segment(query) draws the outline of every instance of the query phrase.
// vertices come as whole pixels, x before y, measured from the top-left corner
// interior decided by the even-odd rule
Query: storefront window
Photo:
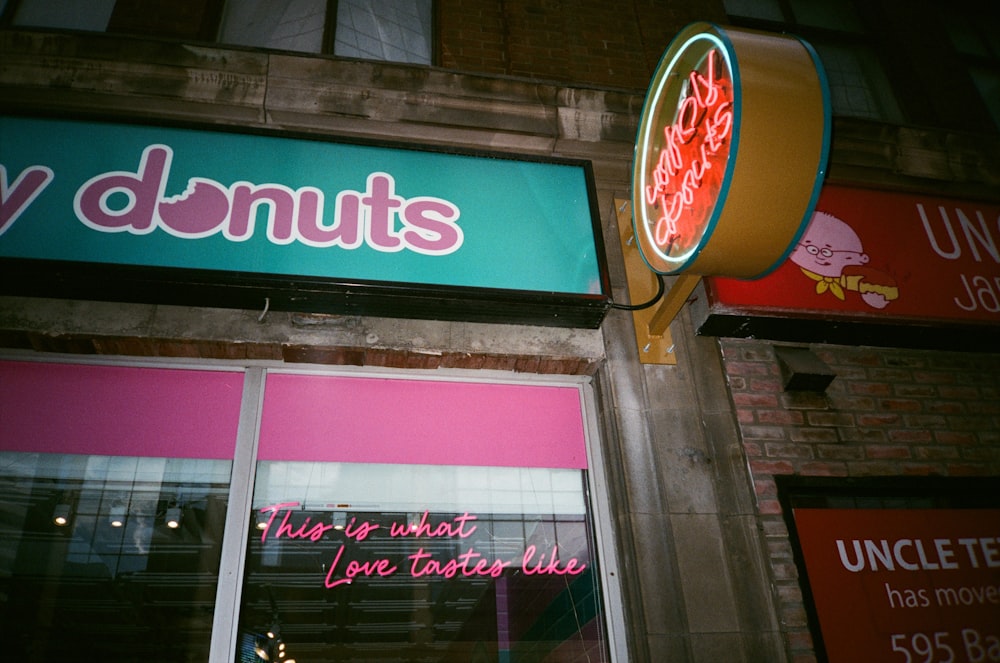
[[[44,661],[99,660],[112,661],[202,661],[209,645],[220,558],[222,524],[225,517],[231,465],[229,461],[0,452],[0,494],[4,503],[0,518],[0,583],[8,654],[19,660]]]
[[[592,513],[588,490],[591,480],[581,391],[577,385],[507,383],[282,372],[255,367],[203,369],[0,360],[0,613],[9,632],[7,651],[14,659],[44,662],[82,659],[149,663],[187,661],[366,661],[603,663],[611,660],[598,550],[600,520]]]
[[[46,662],[82,660],[150,663],[205,660],[210,646],[244,375],[236,372],[0,361],[0,615],[5,627],[5,654],[12,660]]]
[[[581,470],[491,467],[262,462],[258,469],[241,618],[240,661],[275,660],[282,653],[297,661],[390,661],[411,660],[465,663],[472,661],[605,661],[598,583],[584,496],[584,477]]]

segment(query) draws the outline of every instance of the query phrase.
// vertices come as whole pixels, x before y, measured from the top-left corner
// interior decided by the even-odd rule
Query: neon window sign
[[[723,196],[729,173],[729,157],[734,134],[734,91],[731,66],[728,54],[719,38],[709,34],[699,34],[684,43],[665,69],[671,73],[660,78],[650,105],[652,111],[640,127],[643,133],[637,158],[637,181],[642,193],[642,205],[636,208],[638,224],[645,236],[644,245],[667,264],[682,265],[698,250],[702,238],[714,222],[717,201]]]

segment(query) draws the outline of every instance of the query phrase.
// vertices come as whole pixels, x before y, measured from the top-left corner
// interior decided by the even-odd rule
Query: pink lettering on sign
[[[338,550],[325,577],[324,584],[326,588],[330,589],[343,584],[349,584],[359,575],[368,577],[375,576],[383,577],[392,575],[397,571],[397,567],[391,564],[389,560],[383,558],[368,562],[360,562],[353,560],[348,562],[342,578],[335,578],[336,571],[346,546],[341,545]]]
[[[0,236],[8,229],[53,179],[54,173],[50,168],[43,166],[32,166],[27,168],[18,175],[13,184],[9,184],[6,168],[0,164]]]
[[[308,516],[295,523],[292,515],[301,510],[301,503],[289,501],[265,506],[259,512],[267,516],[260,542],[282,538],[317,543],[333,536],[344,536],[347,540],[339,545],[328,565],[324,564],[323,586],[329,589],[352,583],[355,579],[389,577],[401,572],[413,578],[448,578],[501,577],[505,570],[517,563],[524,574],[529,576],[566,575],[574,576],[583,573],[589,565],[574,556],[562,561],[555,544],[549,552],[540,552],[535,545],[528,545],[519,560],[490,559],[471,545],[453,557],[439,558],[422,546],[404,558],[395,560],[388,557],[370,557],[363,560],[349,558],[348,542],[361,545],[373,533],[383,527],[378,523],[351,518],[343,530],[338,531],[331,525]],[[391,522],[388,527],[388,536],[392,538],[432,539],[436,538],[465,539],[476,533],[478,517],[468,512],[432,523],[429,511],[425,510],[417,522]]]
[[[310,518],[306,518],[298,527],[293,527],[289,522],[293,510],[301,505],[297,502],[288,502],[264,507],[260,511],[265,514],[269,514],[269,518],[261,534],[261,542],[265,541],[272,528],[277,515],[283,511],[284,514],[274,534],[274,538],[286,537],[292,539],[306,538],[312,541],[319,541],[327,531],[333,528],[332,524],[315,523],[310,527]]]
[[[499,577],[510,564],[499,560],[491,562],[483,558],[481,554],[470,548],[456,558],[441,562],[431,559],[431,553],[425,552],[423,548],[408,557],[411,561],[410,576],[417,578],[430,575],[452,578],[459,574],[464,577],[484,576]]]
[[[526,575],[578,575],[586,569],[586,564],[582,564],[575,558],[570,558],[564,565],[560,566],[557,546],[554,545],[546,563],[546,554],[538,555],[536,560],[537,548],[533,545],[529,545],[525,551],[522,562],[522,569]]]
[[[395,193],[396,179],[382,171],[369,174],[365,191],[339,191],[331,223],[324,219],[324,194],[312,185],[295,189],[276,183],[255,184],[241,181],[227,186],[207,178],[191,177],[183,193],[167,197],[165,192],[174,151],[167,145],[158,144],[145,147],[136,172],[112,171],[95,176],[81,186],[74,197],[74,213],[84,225],[101,232],[149,233],[159,228],[181,239],[199,239],[220,233],[232,242],[242,242],[253,236],[258,212],[265,212],[267,240],[279,246],[299,242],[309,246],[354,249],[364,244],[380,252],[397,252],[405,249],[425,255],[446,255],[458,250],[465,239],[458,222],[460,211],[456,205],[444,199],[423,196],[407,199]],[[12,187],[9,201],[4,178],[0,229],[11,208],[9,225],[31,200],[27,195],[45,184],[37,182],[39,171],[28,171]]]
[[[692,70],[688,77],[687,95],[679,102],[674,121],[663,128],[663,145],[650,178],[652,184],[646,186],[644,193],[646,203],[658,207],[660,214],[653,228],[654,243],[660,248],[668,251],[679,241],[697,242],[717,199],[724,173],[724,165],[729,153],[728,147],[733,128],[732,85],[718,61],[721,56],[716,49],[711,49],[705,59],[705,71]]]
[[[405,524],[393,523],[390,527],[390,535],[394,537],[412,536],[416,538],[423,537],[431,538],[436,537],[453,537],[466,538],[475,532],[477,526],[473,525],[467,530],[466,525],[471,521],[476,520],[476,516],[467,513],[456,517],[450,522],[444,521],[433,527],[428,521],[429,512],[424,511],[419,522],[412,524]]]

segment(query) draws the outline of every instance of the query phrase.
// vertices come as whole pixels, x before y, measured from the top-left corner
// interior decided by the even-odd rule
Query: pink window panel
[[[234,454],[244,378],[243,372],[208,371],[7,361],[0,361],[0,450],[32,452],[211,459],[232,459]]]
[[[569,387],[278,374],[267,374],[258,459],[269,460],[566,468],[585,469],[587,465],[585,436],[579,388]]]

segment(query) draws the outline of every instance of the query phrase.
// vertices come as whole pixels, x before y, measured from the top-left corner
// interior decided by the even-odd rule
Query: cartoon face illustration
[[[815,284],[815,293],[819,296],[831,295],[841,301],[846,301],[849,293],[857,293],[866,304],[877,309],[883,309],[899,297],[899,290],[894,279],[890,275],[864,266],[869,262],[869,256],[865,253],[859,236],[847,223],[828,213],[816,212],[802,238],[788,258],[798,266],[803,274]]]
[[[842,220],[823,212],[816,212],[799,243],[790,255],[790,259],[802,268],[824,277],[836,277],[841,275],[845,267],[868,264],[869,259],[856,232]]]

